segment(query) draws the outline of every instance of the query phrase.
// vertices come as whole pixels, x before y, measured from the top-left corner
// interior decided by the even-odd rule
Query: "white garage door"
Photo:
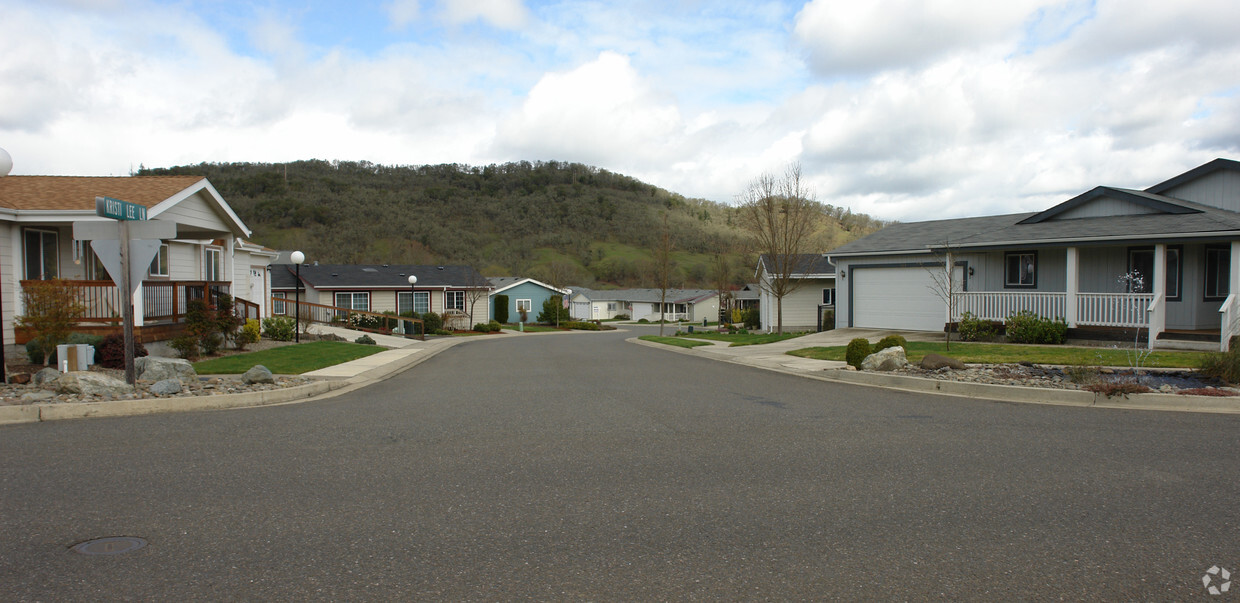
[[[897,268],[868,268],[850,271],[852,292],[853,322],[855,327],[933,331],[942,331],[945,321],[945,304],[931,288],[932,278],[924,267],[901,267]],[[957,268],[957,279],[962,277],[961,269]]]

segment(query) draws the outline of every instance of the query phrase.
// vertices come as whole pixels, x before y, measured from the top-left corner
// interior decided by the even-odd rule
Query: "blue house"
[[[489,280],[494,288],[490,295],[490,319],[495,320],[495,303],[496,295],[506,295],[508,299],[508,321],[512,323],[522,322],[521,310],[526,310],[526,318],[524,322],[537,322],[537,317],[542,311],[544,302],[553,296],[558,295],[566,299],[570,293],[570,289],[559,289],[531,278],[515,277],[490,277]]]

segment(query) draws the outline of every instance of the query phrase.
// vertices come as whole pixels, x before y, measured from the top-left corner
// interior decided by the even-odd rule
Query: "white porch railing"
[[[952,320],[959,320],[965,311],[985,320],[1001,321],[1018,312],[1029,311],[1044,317],[1054,319],[1066,317],[1066,293],[1046,292],[1003,292],[964,292],[956,294],[955,313]],[[1149,324],[1148,311],[1155,310],[1153,293],[1076,293],[1077,317],[1075,326],[1144,327]]]
[[[1220,347],[1220,351],[1225,352],[1229,351],[1231,337],[1240,333],[1240,297],[1235,293],[1230,293],[1218,311],[1222,314],[1221,320]]]
[[[1065,316],[1065,293],[1029,292],[964,292],[957,294],[954,321],[958,321],[965,311],[982,320],[1003,321],[1010,316],[1022,311],[1031,311],[1038,315],[1050,318],[1057,318]]]
[[[1154,293],[1078,293],[1078,304],[1077,323],[1081,325],[1119,327],[1143,327],[1148,325],[1148,311],[1154,300]]]

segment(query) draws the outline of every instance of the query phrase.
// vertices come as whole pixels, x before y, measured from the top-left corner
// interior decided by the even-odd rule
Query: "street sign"
[[[117,220],[138,221],[143,221],[147,219],[147,208],[141,205],[120,200],[108,197],[100,197],[96,196],[96,215],[103,217],[112,218]]]
[[[141,239],[160,240],[176,238],[176,223],[157,219],[143,222],[134,222],[128,225],[129,235],[132,239]],[[118,239],[119,235],[118,223],[111,221],[74,221],[73,226],[73,239],[78,240],[91,240]]]
[[[130,296],[134,295],[140,286],[147,270],[158,252],[162,242],[158,240],[132,239],[129,242],[129,277],[128,284]],[[126,284],[122,280],[123,271],[120,250],[120,241],[116,239],[101,239],[90,242],[96,256],[104,265],[112,279],[122,291]]]

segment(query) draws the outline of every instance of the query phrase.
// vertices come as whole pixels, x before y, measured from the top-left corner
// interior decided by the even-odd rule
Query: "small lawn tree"
[[[493,299],[494,307],[494,319],[501,324],[507,324],[509,321],[509,299],[508,295],[502,294],[496,294]]]
[[[956,268],[954,264],[954,248],[949,241],[945,241],[940,245],[940,250],[936,255],[937,262],[935,266],[927,266],[926,270],[930,277],[931,281],[927,286],[935,296],[944,302],[946,307],[945,336],[945,349],[950,351],[950,343],[951,321],[955,317],[958,294],[963,290],[963,273],[959,279],[956,274]]]
[[[77,292],[73,286],[60,279],[29,281],[22,289],[23,302],[25,313],[15,319],[17,326],[31,330],[44,351],[43,364],[47,366],[53,349],[66,340],[80,317],[85,313],[85,307],[79,300]]]

